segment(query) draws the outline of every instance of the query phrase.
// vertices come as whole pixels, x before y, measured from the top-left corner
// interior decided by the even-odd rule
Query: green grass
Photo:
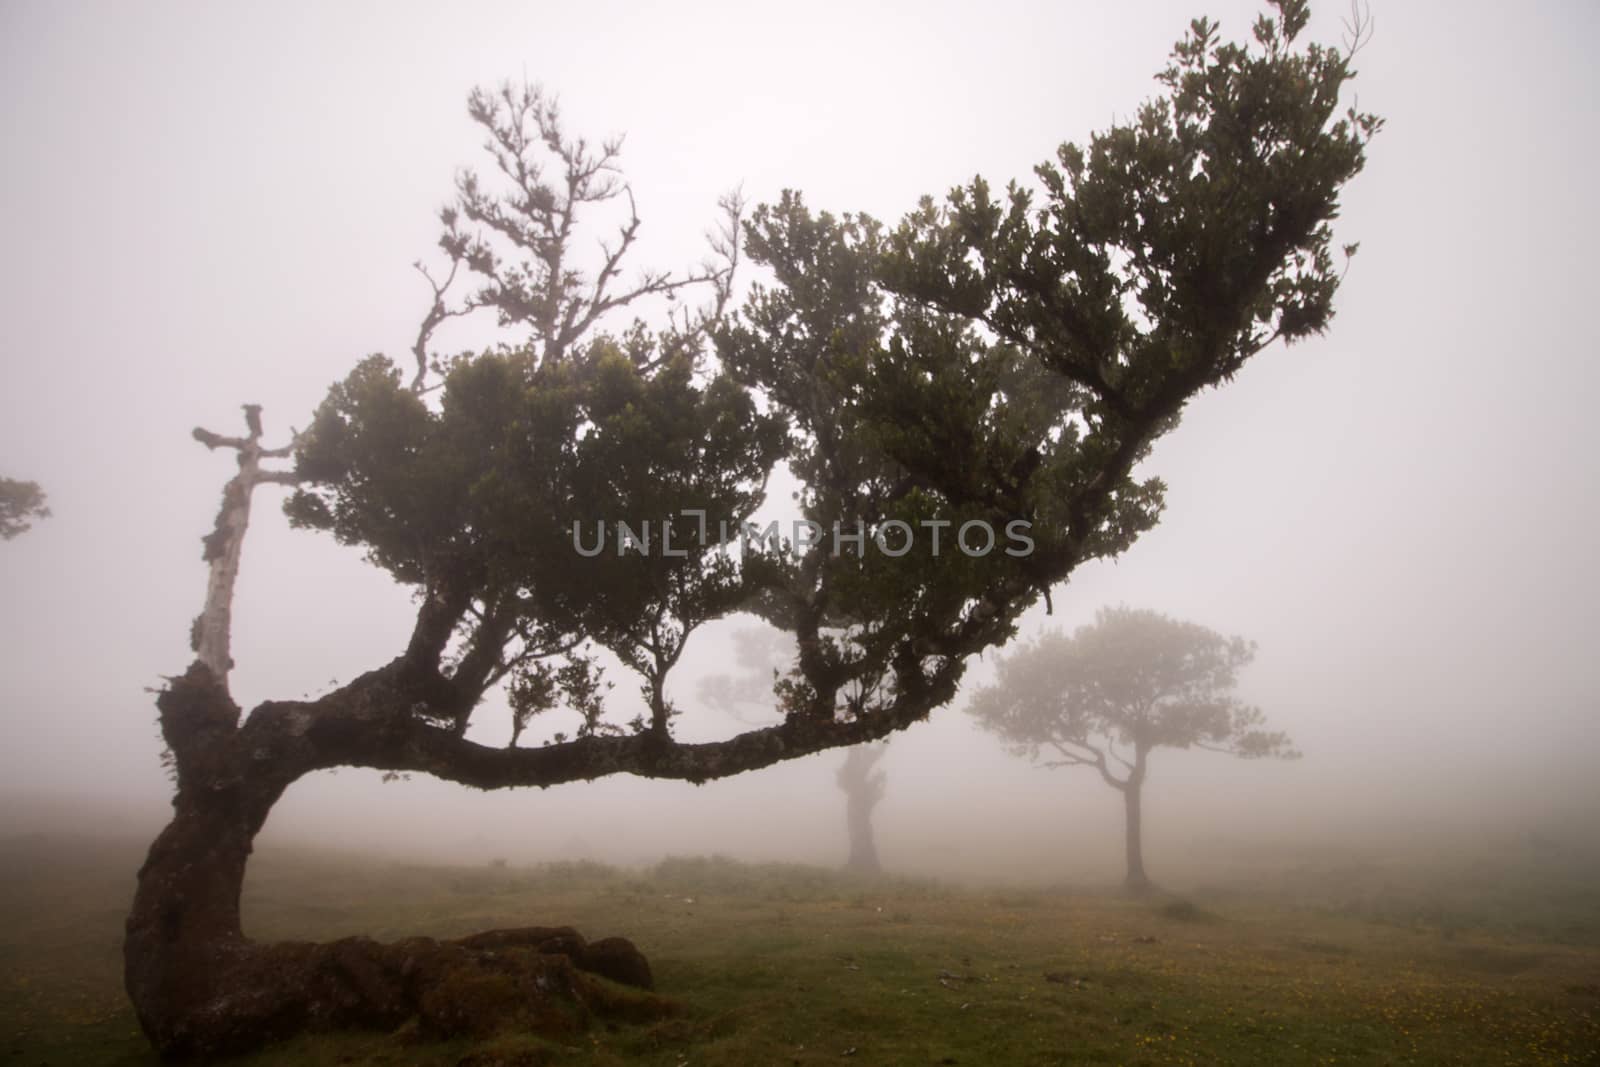
[[[264,850],[255,861],[245,903],[249,932],[259,938],[462,934],[494,926],[570,923],[589,936],[628,935],[650,956],[660,991],[684,1005],[681,1015],[649,1025],[598,1025],[570,1046],[510,1034],[488,1043],[417,1044],[384,1034],[305,1037],[238,1063],[439,1065],[584,1064],[734,1065],[799,1064],[1524,1064],[1600,1062],[1600,948],[1593,941],[1592,894],[1533,881],[1524,897],[1529,925],[1518,925],[1518,897],[1508,890],[1473,912],[1453,884],[1389,893],[1389,910],[1368,908],[1371,898],[1334,878],[1335,897],[1262,890],[1137,899],[1059,890],[959,889],[923,880],[863,880],[812,868],[679,858],[639,872],[582,863],[525,868],[441,868],[289,850]],[[0,1065],[154,1064],[119,989],[120,929],[142,845],[35,836],[0,842]],[[1454,902],[1430,921],[1430,892]]]

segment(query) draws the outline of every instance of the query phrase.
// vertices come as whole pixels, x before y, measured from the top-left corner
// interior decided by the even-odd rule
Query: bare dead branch
[[[1347,61],[1353,58],[1373,37],[1375,30],[1375,18],[1370,9],[1370,5],[1358,0],[1351,0],[1350,13],[1342,21],[1344,32],[1343,40]]]
[[[420,325],[412,349],[417,367],[411,386],[413,392],[423,392],[431,360],[428,345],[435,330],[447,319],[464,315],[473,310],[470,303],[454,308],[447,305],[445,297],[455,280],[462,262],[463,254],[451,254],[449,273],[438,282],[420,260],[412,264],[432,289],[432,302]],[[442,241],[449,250],[450,242]]]
[[[451,265],[442,280],[418,264],[432,294],[412,349],[417,368],[410,388],[419,394],[428,391],[427,376],[438,364],[429,349],[433,333],[446,321],[484,307],[495,309],[502,325],[526,328],[543,361],[559,359],[579,345],[605,316],[651,296],[671,298],[689,287],[709,286],[715,295],[707,309],[681,309],[681,322],[673,318],[676,349],[700,340],[708,324],[721,318],[731,296],[743,199],[734,193],[718,202],[726,219],[712,239],[713,261],[683,275],[646,271],[631,286],[619,286],[628,255],[635,247],[642,223],[634,195],[618,166],[622,137],[610,137],[597,145],[565,133],[559,103],[536,85],[503,83],[496,91],[476,90],[468,97],[469,115],[486,130],[485,148],[506,191],[496,193],[471,169],[457,174],[455,202],[440,213],[446,229],[439,242]],[[598,241],[599,263],[592,275],[572,267],[579,229],[590,209],[626,197],[626,214],[611,237]],[[462,267],[482,281],[476,291],[452,303],[449,295]]]
[[[202,612],[194,621],[190,640],[197,657],[225,689],[232,662],[230,653],[232,601],[249,515],[252,490],[263,483],[294,485],[300,480],[294,472],[262,469],[261,459],[288,457],[298,445],[298,434],[293,434],[290,444],[274,450],[263,449],[258,442],[263,432],[260,405],[243,405],[249,437],[244,438],[228,437],[195,427],[191,436],[210,449],[231,448],[239,453],[238,472],[224,487],[221,505],[212,532],[204,538],[204,559],[209,565],[207,594]]]
[[[219,435],[199,427],[192,429],[192,437],[213,451],[219,448],[230,448],[243,451],[248,445],[248,441],[244,438],[230,437]]]

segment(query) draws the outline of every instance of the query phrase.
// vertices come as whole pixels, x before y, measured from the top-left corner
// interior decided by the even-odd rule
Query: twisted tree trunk
[[[248,965],[255,949],[242,934],[240,900],[247,858],[277,791],[218,775],[208,781],[184,783],[175,798],[173,818],[153,844],[139,875],[132,911],[127,921],[124,954],[126,987],[145,1032],[162,1052],[215,1051],[240,1045],[224,1031],[236,1028],[224,1017],[234,1013],[229,999],[253,994],[239,972]]]
[[[460,607],[446,594],[423,606],[407,655],[314,703],[263,704],[245,721],[229,693],[231,606],[254,487],[267,482],[293,483],[293,474],[262,469],[262,458],[285,456],[293,449],[263,450],[258,407],[245,407],[249,437],[233,439],[197,429],[194,436],[210,448],[229,447],[238,453],[239,472],[226,486],[214,530],[204,541],[209,574],[205,605],[190,634],[197,658],[184,676],[170,680],[158,698],[159,722],[177,774],[173,819],[155,840],[141,869],[124,939],[124,983],[143,1030],[161,1054],[174,1057],[243,1051],[307,1027],[393,1027],[415,1017],[423,1029],[442,1035],[485,1032],[510,1024],[560,1032],[581,1027],[592,1011],[661,1012],[670,1006],[651,997],[622,998],[587,976],[594,973],[647,990],[653,985],[647,961],[623,938],[589,943],[568,927],[541,927],[496,931],[451,943],[416,937],[390,946],[354,937],[326,944],[253,942],[243,932],[240,904],[246,866],[256,835],[286,788],[309,771],[338,765],[429,760],[408,750],[405,728],[417,707],[454,708],[459,697],[439,674],[419,666],[445,647]]]
[[[590,943],[566,926],[493,931],[449,943],[419,937],[388,945],[357,937],[328,943],[257,943],[243,935],[239,900],[253,840],[282,791],[299,775],[295,753],[318,742],[318,733],[304,717],[280,716],[277,728],[237,728],[238,710],[209,669],[199,662],[163,692],[157,704],[181,777],[172,820],[155,841],[140,874],[124,942],[125,985],[145,1034],[162,1054],[173,1057],[243,1051],[301,1030],[352,1027],[391,1029],[414,1018],[425,1033],[441,1036],[487,1033],[511,1025],[557,1034],[580,1030],[592,1013],[652,1016],[671,1010],[670,1003],[645,995],[627,997],[592,980],[594,974],[646,990],[653,984],[648,963],[627,940],[616,938]]]
[[[847,827],[849,839],[849,852],[846,869],[863,873],[876,874],[882,870],[875,843],[872,821],[873,811],[885,793],[886,777],[882,771],[874,772],[874,767],[884,754],[882,747],[859,746],[850,750],[835,778],[847,797]]]

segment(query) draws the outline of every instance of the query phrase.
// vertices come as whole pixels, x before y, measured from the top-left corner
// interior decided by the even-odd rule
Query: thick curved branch
[[[552,785],[622,772],[701,783],[835,747],[878,739],[910,723],[886,718],[848,723],[822,723],[794,718],[776,726],[749,731],[715,743],[680,743],[655,733],[621,736],[592,735],[536,748],[508,748],[479,745],[445,730],[416,723],[404,732],[383,758],[368,760],[364,753],[354,753],[349,765],[418,772],[482,789]],[[326,766],[347,765],[344,759]]]
[[[828,749],[879,740],[922,719],[954,696],[960,665],[947,662],[918,685],[905,680],[894,700],[848,722],[794,714],[774,726],[753,729],[716,743],[681,743],[653,731],[624,735],[594,734],[535,748],[488,747],[469,740],[441,722],[451,720],[451,707],[431,704],[430,688],[404,656],[313,702],[267,702],[256,707],[233,738],[259,772],[290,781],[312,771],[350,766],[401,772],[418,772],[482,789],[553,785],[621,773],[702,783]],[[171,691],[178,696],[205,679],[176,678]]]

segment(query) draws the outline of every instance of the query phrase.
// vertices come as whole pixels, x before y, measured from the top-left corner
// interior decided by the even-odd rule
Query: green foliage
[[[328,530],[343,542],[365,546],[370,559],[405,583],[468,591],[538,652],[561,649],[582,637],[604,644],[644,674],[655,669],[654,655],[675,660],[691,627],[727,612],[749,595],[727,558],[698,540],[699,519],[681,513],[698,509],[710,527],[743,521],[758,504],[783,435],[781,421],[756,409],[749,394],[719,376],[700,381],[683,357],[653,367],[604,336],[561,363],[538,363],[524,350],[502,350],[459,359],[450,364],[437,409],[402,385],[400,371],[380,356],[371,358],[333,389],[301,442],[298,471],[310,482],[286,506],[294,524]],[[591,560],[576,560],[575,523],[585,530],[619,520],[671,524],[675,555],[607,549]],[[518,685],[520,709],[552,707],[552,693],[525,674]],[[587,733],[598,720],[598,705],[582,700],[570,704],[583,710]]]
[[[32,520],[49,517],[51,513],[46,504],[46,495],[37,483],[0,477],[0,539],[10,540],[32,528]]]
[[[877,283],[883,255],[878,224],[862,217],[811,213],[797,193],[788,193],[775,206],[758,209],[751,224],[749,256],[773,269],[779,286],[755,290],[738,324],[719,335],[719,353],[734,376],[771,396],[789,415],[796,432],[787,463],[804,484],[800,501],[805,517],[827,528],[881,530],[891,522],[907,523],[919,537],[915,550],[898,557],[880,551],[844,552],[811,560],[812,574],[795,574],[787,593],[819,620],[857,623],[849,639],[855,650],[841,654],[846,674],[915,638],[930,638],[956,622],[990,587],[1007,583],[1025,588],[1034,582],[1026,564],[998,549],[978,558],[959,552],[954,541],[962,524],[981,520],[1000,532],[1010,521],[1034,515],[1049,492],[1048,471],[1041,473],[1039,451],[1053,430],[1063,433],[1072,412],[1051,378],[1022,363],[1014,349],[989,344],[966,320],[900,300]],[[1029,383],[1039,385],[1036,404],[1014,403]],[[943,549],[935,554],[927,524],[941,524]]]
[[[1283,0],[1249,45],[1220,43],[1209,22],[1194,22],[1138,117],[1059,151],[1032,189],[1013,182],[999,199],[981,177],[889,227],[862,215],[814,212],[792,191],[742,223],[736,198],[715,248],[724,266],[677,278],[648,272],[634,290],[615,288],[639,219],[632,211],[590,275],[574,268],[573,235],[585,209],[625,194],[611,142],[596,149],[563,133],[554,104],[535,88],[474,94],[469,113],[484,128],[503,192],[470,171],[462,177],[439,244],[451,263],[414,349],[419,371],[408,387],[394,364],[373,356],[332,390],[302,444],[298,470],[309,484],[288,503],[291,519],[355,545],[452,619],[454,670],[468,700],[509,675],[516,729],[559,702],[580,709],[584,734],[604,732],[593,693],[566,693],[540,661],[559,655],[578,663],[602,644],[642,677],[652,730],[667,734],[666,677],[696,625],[751,608],[797,637],[798,658],[776,687],[780,709],[794,721],[881,724],[858,741],[910,723],[953,697],[968,655],[1009,640],[1017,615],[1084,561],[1118,555],[1162,515],[1163,483],[1134,471],[1196,393],[1225,380],[1273,340],[1294,341],[1327,327],[1338,282],[1330,250],[1340,188],[1359,171],[1379,119],[1339,105],[1353,72],[1343,51],[1298,44],[1306,5]],[[699,531],[739,530],[780,461],[799,481],[797,511],[823,533],[817,544],[723,552]],[[427,348],[433,327],[473,308],[490,308],[518,339],[491,352],[444,359]],[[669,523],[672,543],[688,552],[575,552],[573,523]],[[635,297],[670,296],[699,283],[711,288],[713,304],[672,316],[664,329],[600,332]],[[735,315],[727,310],[741,233],[749,257],[769,273]],[[483,283],[456,308],[444,299],[459,270]],[[959,531],[989,529],[988,552],[960,551]],[[915,550],[893,555],[872,544],[910,529]]]
[[[1095,135],[1086,149],[1070,142],[1037,171],[1044,197],[1014,183],[1000,200],[981,179],[954,191],[944,207],[927,200],[896,232],[888,268],[892,286],[918,299],[976,318],[1082,388],[1087,421],[1172,410],[1193,391],[1229,378],[1250,356],[1278,337],[1291,342],[1326,328],[1339,278],[1333,270],[1331,221],[1338,216],[1338,190],[1363,167],[1366,146],[1382,120],[1353,108],[1338,114],[1343,87],[1354,76],[1346,54],[1314,44],[1297,53],[1292,47],[1306,20],[1306,3],[1285,0],[1279,18],[1258,21],[1255,47],[1218,43],[1214,24],[1198,19],[1159,77],[1167,93],[1144,104],[1134,121]]]

